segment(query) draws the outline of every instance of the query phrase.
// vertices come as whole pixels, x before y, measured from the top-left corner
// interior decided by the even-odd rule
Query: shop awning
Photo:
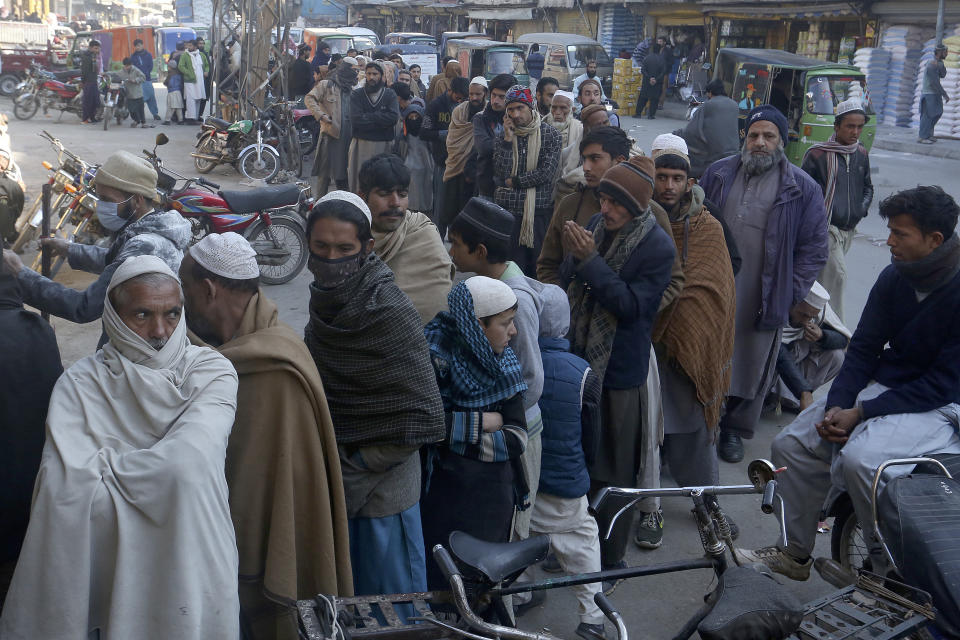
[[[468,9],[467,13],[467,17],[472,19],[495,20],[530,20],[533,18],[532,13],[532,8],[506,8],[492,9]]]
[[[874,3],[871,7],[871,14],[881,18],[902,20],[908,22],[925,24],[936,21],[938,4],[936,0],[881,0]],[[947,1],[945,5],[945,19],[948,23],[952,20],[960,19],[960,6],[957,2]]]
[[[760,4],[742,5],[731,5],[714,7],[704,4],[702,8],[704,13],[719,18],[788,19],[808,19],[812,20],[829,18],[856,17],[860,14],[847,2],[835,2],[816,5],[778,5],[764,6]]]
[[[646,14],[657,19],[657,24],[661,26],[703,26],[705,17],[703,11],[698,8],[686,7],[678,7],[674,8],[666,7],[661,7],[651,8]]]

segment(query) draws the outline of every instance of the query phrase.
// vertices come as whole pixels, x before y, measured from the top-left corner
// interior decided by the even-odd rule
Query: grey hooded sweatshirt
[[[518,334],[508,344],[516,354],[521,366],[523,376],[528,388],[524,395],[524,404],[529,438],[539,434],[542,429],[542,420],[538,402],[543,389],[544,379],[543,367],[538,340],[541,330],[541,323],[547,321],[543,316],[545,295],[567,295],[560,287],[552,284],[545,284],[524,275],[520,268],[514,262],[508,262],[506,271],[499,278],[512,288],[518,300],[518,307],[514,322]],[[550,324],[557,324],[556,319],[549,319]]]
[[[192,235],[190,223],[175,211],[158,212],[154,211],[118,231],[110,248],[91,245],[71,244],[67,258],[71,268],[100,274],[99,278],[81,292],[46,278],[26,267],[22,268],[17,277],[22,290],[24,302],[38,309],[77,323],[91,322],[101,317],[108,285],[116,269],[129,257],[140,255],[154,255],[162,259],[176,273]]]

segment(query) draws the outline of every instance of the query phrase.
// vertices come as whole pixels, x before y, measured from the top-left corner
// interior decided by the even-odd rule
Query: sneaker
[[[562,573],[563,568],[555,554],[550,553],[542,563],[541,567],[545,572],[552,573]]]
[[[776,546],[770,546],[754,550],[736,549],[737,556],[745,563],[757,563],[766,565],[769,569],[793,580],[804,581],[808,579],[813,562],[812,557],[808,557],[805,562],[800,562]]]
[[[589,624],[581,622],[576,629],[576,635],[587,640],[608,640],[605,631],[605,627],[603,623],[597,624]]]
[[[624,579],[623,577],[618,579],[604,580],[602,584],[603,593],[608,596],[612,594]],[[623,569],[627,567],[626,562],[621,560],[621,561],[615,564],[602,567],[602,570]]]
[[[637,546],[644,549],[655,549],[660,547],[662,543],[663,531],[663,520],[662,513],[659,511],[643,513],[634,541]]]

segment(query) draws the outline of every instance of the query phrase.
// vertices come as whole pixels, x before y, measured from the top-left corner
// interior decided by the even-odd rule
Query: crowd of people
[[[960,451],[955,425],[960,414],[960,246],[957,202],[939,187],[917,187],[887,197],[878,209],[888,225],[892,264],[880,273],[855,332],[843,324],[844,257],[873,197],[867,153],[858,139],[868,115],[856,100],[838,104],[832,139],[812,146],[800,168],[786,160],[787,120],[771,105],[757,105],[747,116],[744,142],[729,149],[736,125],[721,85],[686,131],[658,136],[649,150],[638,150],[601,103],[583,97],[603,88],[589,76],[570,94],[542,75],[533,90],[507,75],[466,80],[454,60],[425,87],[401,59],[328,58],[300,54],[315,76],[305,102],[323,126],[314,167],[317,200],[305,224],[310,253],[309,320],[301,336],[285,325],[260,282],[255,252],[241,236],[211,234],[189,247],[189,225],[177,212],[158,209],[155,171],[145,160],[120,150],[96,173],[97,216],[113,234],[110,247],[82,246],[51,238],[40,241],[72,266],[99,275],[84,292],[71,289],[24,268],[17,254],[4,250],[0,289],[3,386],[4,568],[13,575],[0,621],[2,638],[120,637],[297,638],[295,601],[320,594],[369,595],[445,588],[429,550],[458,530],[494,543],[548,533],[552,552],[543,569],[581,573],[624,567],[629,543],[651,551],[664,543],[664,520],[657,499],[642,500],[606,533],[624,503],[606,502],[595,516],[587,512],[588,497],[608,486],[660,487],[662,471],[682,486],[716,485],[720,462],[739,463],[766,405],[800,412],[772,444],[788,519],[789,544],[736,552],[793,579],[807,579],[821,503],[831,485],[848,490],[860,519],[867,523],[873,470],[884,459]],[[100,349],[63,372],[52,330],[22,304],[77,322],[103,321]],[[577,586],[577,636],[590,640],[609,637],[592,595],[617,588],[615,580]],[[178,62],[187,100],[200,101],[204,63],[190,52]],[[517,616],[541,600],[513,596]],[[697,168],[690,157],[694,145],[711,160]],[[833,380],[829,393],[815,400],[814,391]]]

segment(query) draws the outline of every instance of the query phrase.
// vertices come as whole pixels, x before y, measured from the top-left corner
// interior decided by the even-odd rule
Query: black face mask
[[[420,118],[407,118],[406,123],[407,131],[409,135],[418,136],[421,129],[422,121]]]
[[[334,289],[342,285],[359,271],[366,257],[365,252],[361,251],[355,254],[334,259],[322,258],[311,252],[308,262],[308,269],[314,274],[316,285],[321,289]]]

